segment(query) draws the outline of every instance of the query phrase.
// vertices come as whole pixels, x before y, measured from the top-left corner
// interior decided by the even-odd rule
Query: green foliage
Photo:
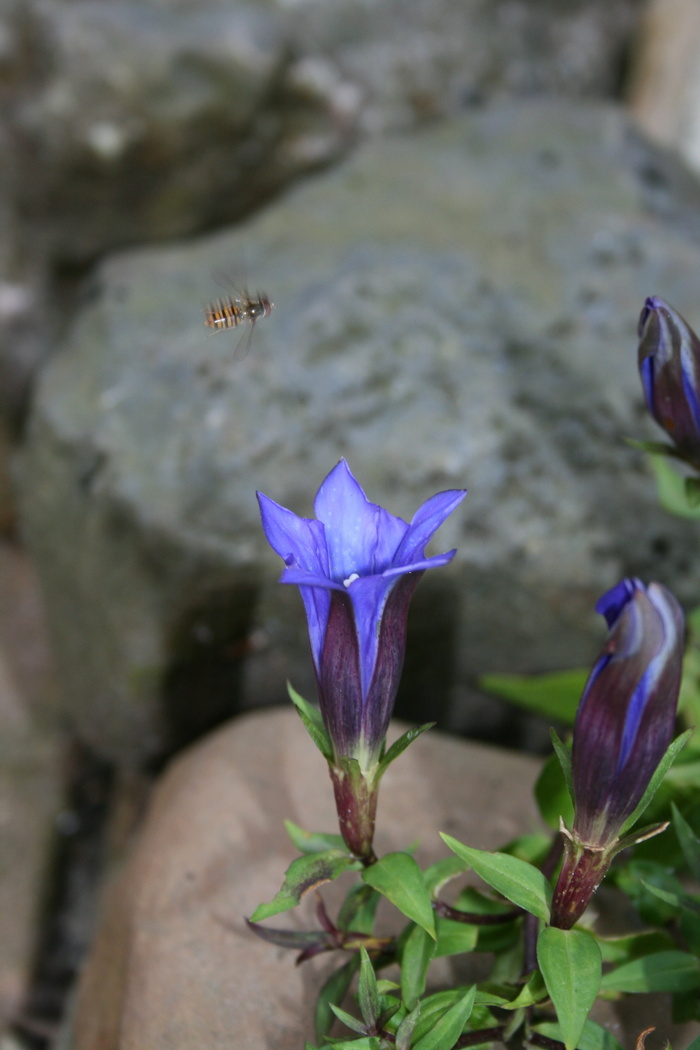
[[[388,854],[363,872],[363,880],[389,900],[400,912],[423,928],[434,941],[437,939],[434,914],[430,898],[426,889],[421,870],[413,857],[405,853],[398,852]]]
[[[347,870],[359,870],[360,864],[346,851],[333,849],[296,858],[287,870],[282,887],[270,903],[259,905],[251,917],[251,922],[258,922],[297,906],[305,895],[325,883],[335,880]]]
[[[549,927],[541,930],[537,944],[537,959],[548,992],[556,1011],[566,1050],[575,1050],[590,1010],[599,992],[602,973],[602,961],[600,949],[590,934],[575,929],[565,930]]]
[[[462,859],[486,882],[513,903],[545,921],[549,921],[552,892],[550,885],[540,871],[518,858],[502,853],[491,853],[466,846],[450,836],[440,833],[446,845]]]
[[[573,726],[579,701],[589,673],[585,670],[575,669],[563,671],[550,672],[538,675],[488,674],[480,677],[478,683],[481,688],[533,713]]]

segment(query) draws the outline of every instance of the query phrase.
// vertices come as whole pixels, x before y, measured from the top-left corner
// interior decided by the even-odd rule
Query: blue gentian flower
[[[681,456],[694,466],[700,468],[700,341],[693,330],[678,312],[660,297],[649,297],[640,315],[638,360],[643,389],[648,411],[672,440]]]
[[[572,749],[572,778],[574,801],[574,819],[571,831],[564,829],[565,860],[554,896],[552,924],[568,929],[582,913],[621,845],[622,828],[636,809],[672,739],[682,672],[684,621],[682,610],[673,595],[659,583],[644,584],[636,579],[624,579],[601,598],[595,608],[606,618],[609,630],[607,641],[588,678],[576,716]]]
[[[466,495],[464,490],[443,491],[423,503],[409,524],[368,500],[343,458],[319,487],[314,506],[316,519],[302,518],[258,492],[263,526],[268,542],[286,563],[280,582],[298,585],[304,603],[322,716],[333,751],[331,769],[339,809],[350,805],[347,795],[348,769],[353,769],[355,803],[358,791],[367,790],[377,804],[374,778],[382,753],[404,659],[408,606],[416,584],[425,570],[449,563],[456,551],[426,558],[425,548],[435,532]],[[355,852],[365,849],[354,842]],[[350,768],[347,759],[358,764]]]

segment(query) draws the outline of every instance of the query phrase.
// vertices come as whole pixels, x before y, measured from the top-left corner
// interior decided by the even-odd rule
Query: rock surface
[[[81,979],[73,1019],[60,1050],[174,1050],[246,1048],[300,1050],[305,1037],[313,1040],[313,1006],[318,988],[338,962],[318,959],[295,968],[293,955],[259,940],[246,930],[242,919],[278,891],[284,871],[295,854],[282,828],[287,818],[309,829],[335,831],[337,826],[327,770],[293,710],[288,709],[249,715],[229,724],[175,760],[153,795],[147,818],[126,864],[106,894],[103,920]],[[413,745],[385,776],[379,802],[377,848],[382,854],[419,839],[418,862],[428,863],[447,855],[437,833],[441,829],[478,847],[494,848],[520,833],[540,827],[530,792],[539,765],[533,759],[460,742],[430,732]],[[300,911],[278,917],[271,925],[314,929],[313,902],[307,898]],[[332,898],[336,885],[322,889],[324,898]],[[268,990],[273,989],[274,1017],[269,1005]],[[339,890],[341,900],[350,882]]]
[[[342,168],[306,184],[244,229],[168,250],[129,253],[110,260],[63,351],[47,368],[38,393],[22,472],[24,528],[42,580],[66,689],[66,716],[80,737],[104,755],[135,763],[185,741],[237,709],[284,700],[287,677],[307,696],[314,691],[298,594],[276,584],[281,562],[265,545],[254,495],[256,488],[299,513],[311,513],[313,493],[342,454],[372,499],[406,517],[438,489],[467,486],[467,500],[441,531],[434,549],[459,548],[455,562],[421,581],[414,601],[399,712],[405,717],[474,732],[509,733],[510,722],[494,725],[492,704],[475,706],[472,677],[487,670],[538,671],[590,661],[604,632],[592,609],[599,594],[627,574],[662,580],[688,602],[698,601],[700,571],[694,523],[672,518],[659,508],[643,455],[624,444],[625,436],[659,437],[643,409],[636,363],[636,320],[646,294],[662,294],[697,325],[696,276],[700,270],[699,187],[692,178],[634,138],[619,109],[551,103],[498,106],[431,131],[369,147]],[[255,330],[252,350],[243,361],[234,361],[237,334],[206,332],[199,305],[221,293],[211,274],[242,261],[278,306]]]
[[[614,92],[640,0],[593,0],[563,4],[550,0],[533,5],[522,0],[433,0],[428,9],[421,0],[379,0],[368,7],[347,0],[329,6],[310,0],[232,4],[215,0],[93,0],[77,4],[58,0],[9,0],[4,9],[0,58],[8,85],[0,134],[7,142],[10,194],[29,233],[55,258],[84,261],[116,245],[178,235],[238,217],[303,171],[338,158],[363,136],[412,126],[462,108],[468,101],[504,93],[558,92],[610,96]]]

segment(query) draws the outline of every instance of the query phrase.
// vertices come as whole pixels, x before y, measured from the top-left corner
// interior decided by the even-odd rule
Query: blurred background
[[[603,637],[593,601],[625,573],[659,578],[691,605],[700,591],[694,524],[665,516],[642,458],[622,438],[655,436],[644,414],[635,363],[635,321],[646,294],[662,294],[697,327],[700,255],[700,6],[692,0],[3,0],[0,12],[0,822],[0,1049],[55,1047],[65,1004],[90,937],[101,875],[123,848],[157,773],[172,755],[237,712],[285,702],[285,679],[312,697],[313,683],[297,595],[275,585],[280,566],[260,535],[254,489],[309,515],[313,493],[340,455],[346,455],[370,498],[407,517],[440,487],[469,487],[461,523],[450,523],[437,543],[461,550],[450,571],[422,583],[415,600],[398,715],[481,740],[541,754],[548,727],[483,694],[477,677],[487,671],[537,672],[587,664]],[[238,332],[209,333],[201,310],[235,286],[271,296],[276,311],[255,325],[248,353],[237,354]]]

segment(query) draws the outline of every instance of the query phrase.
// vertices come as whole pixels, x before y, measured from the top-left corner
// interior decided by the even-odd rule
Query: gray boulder
[[[636,319],[646,294],[661,293],[696,324],[700,242],[693,224],[700,196],[695,182],[633,137],[620,111],[605,105],[501,105],[430,131],[368,147],[342,167],[299,188],[243,229],[165,250],[134,251],[108,260],[73,332],[41,378],[22,467],[24,530],[42,579],[65,687],[63,715],[86,742],[119,761],[142,761],[195,736],[233,710],[285,700],[285,679],[313,695],[304,619],[296,589],[276,585],[281,563],[262,537],[254,490],[309,515],[314,492],[339,457],[344,455],[371,499],[408,518],[437,489],[466,486],[470,495],[438,537],[436,549],[459,548],[455,562],[422,580],[415,601],[399,713],[411,719],[437,718],[443,726],[507,739],[511,730],[492,702],[476,702],[474,675],[494,670],[531,672],[589,662],[604,636],[594,600],[626,573],[661,580],[690,604],[700,591],[695,525],[662,512],[643,456],[623,440],[656,436],[644,413],[636,367]],[[244,262],[251,280],[271,294],[277,309],[256,326],[248,356],[236,361],[237,333],[208,333],[199,306],[222,292],[211,275]]]

